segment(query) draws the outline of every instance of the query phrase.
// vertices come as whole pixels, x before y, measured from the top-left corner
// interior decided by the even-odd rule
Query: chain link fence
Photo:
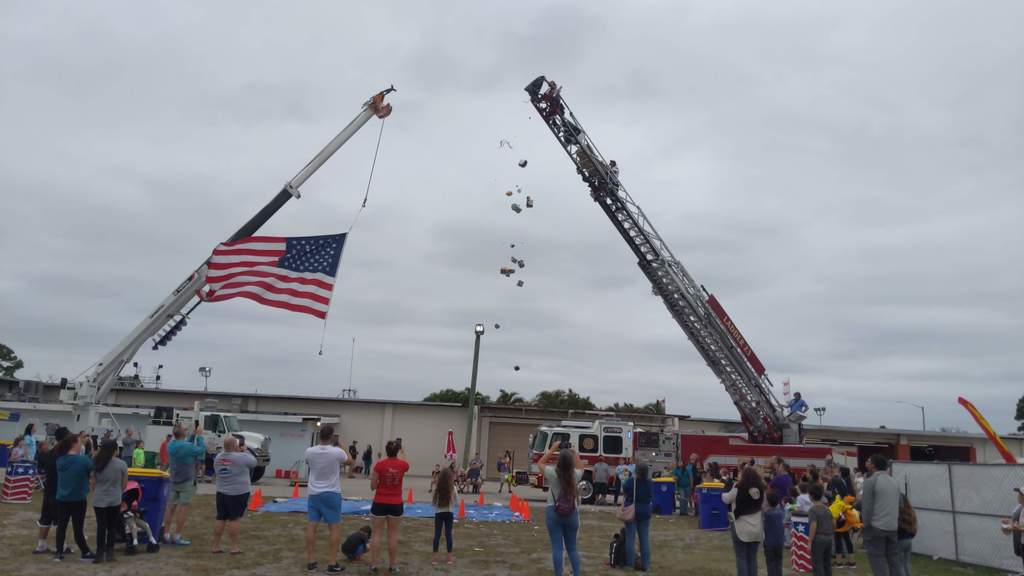
[[[1021,569],[1021,559],[1013,554],[1010,538],[1001,531],[1001,521],[1009,516],[1017,504],[1016,487],[1024,487],[1024,465],[905,462],[894,462],[892,468],[893,476],[903,492],[907,494],[917,513],[918,521],[918,533],[913,542],[913,552],[981,566],[1017,571]]]

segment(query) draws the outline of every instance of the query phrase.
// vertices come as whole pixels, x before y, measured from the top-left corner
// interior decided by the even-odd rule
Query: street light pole
[[[896,401],[897,403],[901,403],[909,405],[916,407],[921,410],[922,426],[922,430],[926,432],[926,427],[925,406],[921,405],[907,401]]]
[[[473,432],[474,416],[479,356],[481,337],[485,331],[483,324],[477,323],[474,328],[475,338],[474,352],[470,387],[468,401],[467,427],[466,431],[462,465],[463,469],[468,469],[469,455]]]
[[[818,415],[819,419],[819,426],[823,425],[822,424],[822,419],[827,410],[827,407],[821,406],[822,407],[817,407],[813,408],[814,412]]]
[[[199,369],[199,373],[204,379],[204,392],[208,391],[208,379],[212,374],[212,367],[201,366]]]

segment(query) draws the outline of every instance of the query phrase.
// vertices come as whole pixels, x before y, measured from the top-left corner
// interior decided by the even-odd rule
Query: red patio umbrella
[[[455,443],[453,430],[449,429],[447,433],[446,443],[445,447],[444,456],[445,459],[451,461],[455,461],[456,457],[456,447]]]

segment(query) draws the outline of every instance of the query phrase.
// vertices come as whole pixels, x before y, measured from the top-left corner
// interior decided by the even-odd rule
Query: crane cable
[[[368,180],[361,205],[349,227],[346,236],[352,232],[361,214],[366,207],[374,175],[376,162],[378,157],[386,117],[381,122],[378,138],[375,148]],[[323,326],[319,351],[317,355],[322,356],[326,334],[327,322],[327,316],[325,316]]]

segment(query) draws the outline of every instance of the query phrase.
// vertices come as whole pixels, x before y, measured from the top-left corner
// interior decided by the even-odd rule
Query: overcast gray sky
[[[605,155],[620,161],[623,181],[690,272],[721,300],[779,384],[786,376],[832,424],[917,427],[920,413],[897,399],[926,404],[930,424],[977,429],[955,400],[961,394],[974,401],[1000,431],[1009,432],[1021,384],[1024,319],[1024,161],[1024,5],[1014,2],[684,3],[622,2],[406,3],[0,3],[0,175],[2,187],[0,338],[26,360],[23,376],[74,376],[101,357],[356,114],[368,95],[395,83],[394,112],[386,123],[370,202],[345,248],[322,357],[317,355],[322,326],[316,319],[237,300],[202,306],[171,347],[138,355],[146,374],[159,362],[168,386],[201,388],[198,365],[213,365],[215,389],[333,395],[348,384],[350,339],[357,337],[353,383],[363,397],[418,399],[436,388],[468,386],[475,321],[486,322],[479,384],[491,396],[503,387],[530,396],[544,388],[573,387],[601,404],[666,398],[671,413],[736,418],[729,398],[644,280],[630,251],[597,207],[521,89],[539,73],[554,79]],[[374,119],[262,230],[273,235],[327,234],[346,230],[362,198],[379,124]],[[517,184],[536,199],[536,208],[515,215],[503,193]],[[497,272],[514,255],[528,265],[510,281]]]

